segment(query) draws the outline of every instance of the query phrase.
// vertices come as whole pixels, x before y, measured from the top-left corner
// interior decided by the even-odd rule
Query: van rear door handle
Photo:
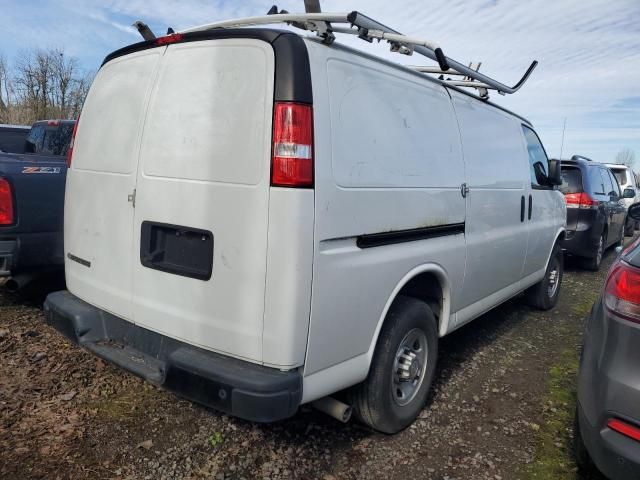
[[[525,214],[525,199],[524,195],[522,196],[521,197],[521,222],[524,222]]]
[[[528,220],[531,220],[532,214],[532,196],[530,193],[529,197],[528,212]]]

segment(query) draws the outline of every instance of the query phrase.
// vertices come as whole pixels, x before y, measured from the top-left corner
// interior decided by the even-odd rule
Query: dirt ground
[[[10,479],[34,478],[151,479],[198,478],[227,479],[410,479],[598,479],[598,473],[578,473],[570,453],[578,352],[584,322],[615,254],[610,251],[600,273],[584,272],[568,260],[558,308],[541,313],[523,305],[522,298],[516,298],[442,340],[436,381],[427,405],[414,425],[396,436],[380,435],[354,422],[344,425],[305,406],[293,419],[269,425],[254,424],[223,415],[175,397],[109,365],[72,344],[44,323],[39,297],[0,293],[0,477]]]

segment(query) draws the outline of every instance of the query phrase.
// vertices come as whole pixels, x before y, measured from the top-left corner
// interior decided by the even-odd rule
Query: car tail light
[[[580,193],[569,193],[564,195],[567,208],[592,208],[597,205],[597,202],[590,197],[586,192],[582,192]]]
[[[14,223],[13,199],[11,185],[6,179],[0,178],[0,225],[10,225]]]
[[[274,107],[271,186],[298,187],[313,187],[313,114],[311,105],[277,102]]]
[[[155,44],[159,46],[175,43],[179,42],[183,40],[183,35],[179,33],[174,33],[176,34],[172,34],[164,36],[159,37],[154,40]]]
[[[73,150],[75,141],[76,134],[80,118],[79,120],[79,117],[74,126],[71,137],[67,153],[67,166],[71,168]]]
[[[640,441],[640,428],[618,419],[610,419],[607,423],[608,427],[613,430],[637,441]]]
[[[620,259],[611,269],[605,284],[604,300],[605,306],[608,310],[617,315],[631,321],[640,323],[640,269],[633,267]]]

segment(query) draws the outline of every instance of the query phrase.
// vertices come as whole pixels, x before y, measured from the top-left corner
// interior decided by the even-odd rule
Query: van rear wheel
[[[585,258],[583,261],[583,267],[588,270],[593,271],[599,271],[605,249],[606,241],[606,232],[603,232],[599,240],[599,242],[594,253],[593,257],[589,258]]]
[[[434,373],[437,356],[437,330],[436,321],[432,311],[426,303],[411,297],[399,296],[394,302],[389,311],[379,337],[367,380],[353,388],[352,393],[354,413],[360,421],[381,432],[391,434],[401,431],[412,423],[425,405]]]
[[[541,310],[548,310],[554,307],[557,302],[560,290],[563,274],[564,259],[562,250],[557,243],[554,247],[548,263],[544,278],[538,283],[528,289],[525,294],[528,304]]]

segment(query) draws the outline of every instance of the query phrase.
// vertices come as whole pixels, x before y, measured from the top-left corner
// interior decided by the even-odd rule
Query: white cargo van
[[[75,342],[131,372],[193,400],[246,419],[269,422],[292,416],[299,406],[350,389],[342,398],[362,421],[383,432],[396,432],[410,424],[424,406],[437,358],[438,339],[525,290],[531,303],[546,310],[556,303],[562,276],[561,248],[566,214],[556,161],[549,161],[530,122],[463,90],[403,66],[333,43],[281,29],[205,27],[131,45],[108,56],[97,74],[81,114],[70,157],[65,206],[66,291],[50,294],[45,305],[48,321]],[[345,405],[331,399],[328,408]]]

